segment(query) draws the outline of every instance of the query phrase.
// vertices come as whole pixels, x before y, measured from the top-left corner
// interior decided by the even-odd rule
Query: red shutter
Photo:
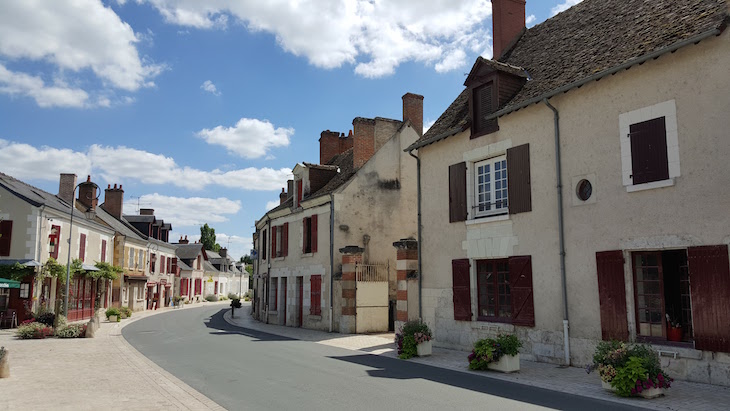
[[[452,222],[465,221],[467,217],[466,179],[466,163],[463,162],[449,166],[449,221]]]
[[[688,256],[692,312],[694,331],[695,349],[718,352],[730,352],[730,265],[727,245],[720,245],[716,246],[688,247]]]
[[[84,234],[80,234],[79,247],[79,258],[83,263],[85,260],[85,253],[86,239],[86,235]]]
[[[275,226],[271,227],[271,255],[272,259],[277,257],[276,242],[276,234],[277,228],[278,227]]]
[[[311,251],[313,253],[317,253],[318,237],[317,233],[318,229],[318,222],[317,215],[313,215],[311,218]]]
[[[106,254],[107,242],[106,240],[102,240],[101,259],[102,262],[105,262],[106,258]]]
[[[470,321],[472,317],[471,306],[471,298],[470,275],[469,270],[470,264],[468,259],[456,259],[452,261],[453,289],[454,320]]]
[[[282,227],[282,235],[281,233],[282,239],[281,245],[282,249],[282,256],[288,256],[288,223],[284,223]]]
[[[619,250],[596,252],[596,259],[601,323],[602,340],[618,340],[627,341],[629,336],[627,315],[623,252]]]
[[[535,315],[533,299],[533,288],[531,264],[531,256],[516,256],[509,258],[509,273],[510,293],[512,305],[512,324],[517,325],[535,327]]]
[[[506,158],[507,162],[508,184],[508,201],[509,213],[513,214],[531,211],[531,196],[529,144],[524,144],[507,150]]]
[[[176,276],[178,276],[179,275],[177,267],[177,259],[176,257],[172,257],[172,264],[171,262],[172,273]]]
[[[150,254],[150,260],[149,271],[150,273],[154,273],[154,272],[155,254],[154,253]]]
[[[321,275],[312,275],[310,280],[311,282],[310,308],[310,315],[321,315]]]
[[[633,184],[639,184],[648,182],[665,180],[669,178],[668,169],[668,163],[665,122],[665,117],[658,118],[630,125],[632,172]]]
[[[307,253],[308,243],[309,237],[308,239],[307,230],[307,218],[303,218],[303,247],[302,251],[303,253]]]
[[[56,233],[51,235],[51,243],[54,245],[53,250],[50,254],[50,256],[57,260],[58,258],[60,244],[61,232],[61,227],[56,225],[52,225],[52,231]]]
[[[164,255],[160,257],[162,258],[161,259],[160,272],[161,274],[165,274],[167,272],[166,267],[167,269],[166,262],[166,258]]]

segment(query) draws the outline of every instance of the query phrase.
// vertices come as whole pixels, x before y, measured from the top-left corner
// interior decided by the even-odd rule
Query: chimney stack
[[[294,181],[292,180],[288,180],[287,183],[287,196],[290,197],[293,195],[293,185]]]
[[[227,256],[227,248],[222,248],[219,250],[219,254],[222,258],[226,258]]]
[[[284,188],[282,188],[282,190],[279,196],[280,196],[280,205],[287,201],[287,197],[287,193],[286,193]]]
[[[140,212],[140,215],[143,215],[154,216],[154,209],[146,208],[141,208],[139,212]]]
[[[118,219],[122,219],[123,199],[123,194],[124,192],[121,183],[118,188],[115,183],[113,189],[110,184],[105,191],[105,201],[102,205],[102,208],[110,214]]]
[[[188,244],[189,242],[187,238],[187,236],[186,234],[184,240],[182,236],[181,235],[179,242],[179,244]]]
[[[356,117],[353,121],[354,134],[353,151],[353,165],[355,169],[359,169],[361,167],[371,158],[375,151],[375,120],[361,117]]]
[[[61,173],[59,186],[58,197],[70,204],[73,208],[74,204],[74,191],[76,187],[77,176],[75,174],[65,173]]]
[[[95,211],[98,204],[97,190],[95,185],[91,181],[89,176],[87,176],[87,180],[79,185],[78,196],[77,201],[84,206],[90,209]]]
[[[507,48],[525,28],[525,0],[492,0],[493,38],[493,58],[498,59]]]
[[[423,96],[411,93],[407,93],[402,96],[403,104],[403,122],[410,121],[419,136],[422,136],[423,132]]]
[[[320,143],[320,159],[319,164],[327,164],[336,156],[346,151],[353,146],[353,139],[351,134],[347,137],[342,133],[326,130],[321,133],[319,141]]]

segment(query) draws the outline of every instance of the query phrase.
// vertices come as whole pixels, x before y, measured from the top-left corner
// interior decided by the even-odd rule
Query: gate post
[[[342,278],[341,282],[342,294],[342,308],[340,322],[340,333],[356,333],[356,287],[357,283],[356,272],[356,265],[362,263],[362,258],[364,249],[357,246],[348,246],[338,250],[342,255]]]
[[[394,242],[393,245],[397,251],[397,294],[395,328],[396,332],[400,329],[404,322],[408,321],[409,317],[408,296],[408,279],[417,278],[418,270],[418,242],[414,239],[409,238]],[[413,314],[417,319],[417,312]]]

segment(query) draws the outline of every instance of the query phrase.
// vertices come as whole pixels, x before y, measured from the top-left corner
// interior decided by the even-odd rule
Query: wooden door
[[[284,325],[286,325],[287,313],[287,278],[283,277],[281,281],[283,282],[281,283],[282,289],[282,297],[283,317],[283,321],[279,321]]]
[[[303,277],[297,277],[298,295],[297,297],[298,301],[298,326],[302,328],[303,322]]]

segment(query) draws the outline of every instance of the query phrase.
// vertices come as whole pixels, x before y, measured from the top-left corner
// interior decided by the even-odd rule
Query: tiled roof
[[[117,232],[129,238],[140,240],[144,240],[148,238],[140,232],[130,224],[123,220],[118,219],[112,215],[105,211],[104,207],[97,207],[97,217],[112,228]]]
[[[151,215],[123,215],[124,218],[131,223],[142,222],[146,222],[151,223],[155,222],[155,217]]]
[[[334,191],[350,179],[357,171],[354,167],[353,162],[354,157],[352,148],[351,148],[332,158],[328,164],[339,167],[339,173],[332,178],[329,182],[316,192],[310,195],[308,199],[317,197],[329,194]]]
[[[505,110],[516,109],[534,99],[624,64],[629,64],[635,59],[714,30],[724,30],[728,20],[726,0],[586,0],[581,3],[527,30],[511,49],[502,56],[499,63],[526,70],[530,79],[513,99],[499,109]],[[471,122],[468,106],[468,93],[464,90],[426,133],[408,149],[416,148],[437,141],[466,129]]]
[[[187,244],[179,244],[176,251],[176,255],[181,259],[185,259],[189,260],[191,259],[195,259],[201,251],[204,246],[200,243],[191,243]]]

